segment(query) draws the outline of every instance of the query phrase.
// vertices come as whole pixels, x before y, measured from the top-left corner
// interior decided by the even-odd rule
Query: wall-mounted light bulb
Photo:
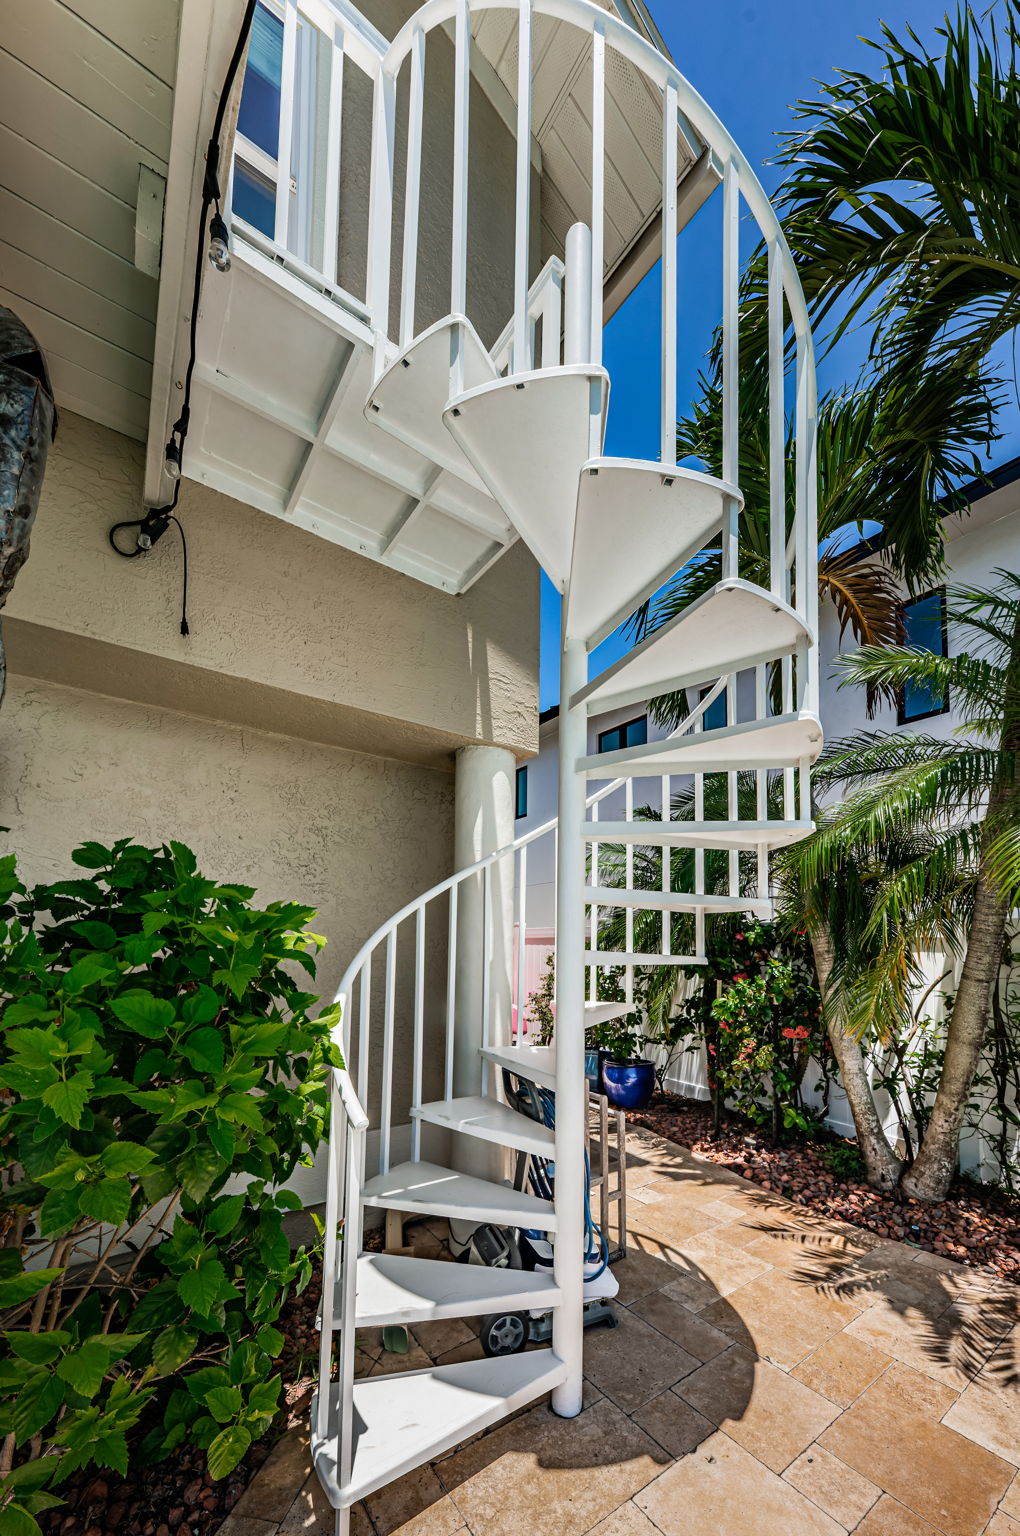
[[[218,272],[227,272],[230,268],[229,235],[225,222],[218,213],[212,217],[209,227],[210,240],[208,254],[210,263]]]
[[[166,475],[173,480],[179,480],[181,476],[181,458],[180,449],[175,439],[171,438],[166,445],[164,467]]]

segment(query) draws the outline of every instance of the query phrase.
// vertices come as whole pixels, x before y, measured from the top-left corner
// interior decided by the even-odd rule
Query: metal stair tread
[[[807,836],[814,830],[814,822],[799,820],[753,821],[663,821],[652,818],[619,822],[587,822],[584,828],[585,841],[611,844],[632,843],[642,846],[666,845],[681,848],[754,849],[760,847],[776,848],[786,846]]]
[[[810,634],[794,608],[764,589],[737,577],[720,582],[572,695],[571,705],[586,703],[591,714],[708,680],[792,653]],[[692,655],[704,658],[692,665]]]
[[[556,1136],[551,1129],[511,1108],[494,1097],[469,1096],[423,1104],[410,1110],[413,1118],[540,1157],[552,1156]]]
[[[363,1203],[371,1207],[395,1209],[414,1214],[429,1214],[551,1231],[555,1230],[556,1218],[552,1203],[499,1184],[432,1163],[422,1161],[399,1164],[367,1181],[363,1187]]]
[[[593,434],[601,447],[609,390],[609,374],[600,366],[584,364],[515,374],[464,392],[449,401],[442,419],[500,506],[557,587],[564,591],[569,577],[578,481],[582,465],[591,458]]]
[[[387,367],[374,384],[365,406],[366,419],[487,494],[487,488],[444,426],[441,417],[450,395],[451,354],[455,341],[454,332],[459,330],[464,359],[464,379],[467,390],[497,378],[496,370],[472,323],[462,314],[449,314],[418,335]]]
[[[566,599],[566,632],[583,639],[590,650],[711,541],[721,528],[727,500],[744,503],[738,488],[708,474],[658,461],[604,457],[586,462],[579,477],[570,587]],[[620,507],[627,508],[627,537],[620,539]]]
[[[699,909],[717,912],[772,911],[772,901],[766,899],[710,893],[666,892],[662,890],[587,886],[584,893],[585,903],[604,907],[621,906],[653,911],[683,911]]]
[[[561,1296],[552,1274],[522,1270],[498,1269],[395,1254],[368,1253],[358,1257],[356,1283],[356,1327],[366,1327],[409,1324],[441,1318],[476,1316],[503,1309],[516,1310],[555,1305]]]
[[[764,768],[796,767],[801,760],[814,761],[822,747],[822,728],[816,716],[808,711],[798,711],[664,739],[643,745],[578,758],[576,766],[590,778],[635,777]]]
[[[481,1057],[499,1068],[504,1068],[540,1086],[555,1090],[555,1046],[519,1045],[482,1046]]]
[[[333,1508],[349,1505],[453,1447],[552,1389],[565,1377],[564,1363],[549,1349],[434,1367],[425,1371],[389,1374],[356,1381],[353,1390],[353,1438],[351,1474],[342,1488],[339,1482],[335,1401],[330,1403],[329,1432],[322,1438],[312,1434],[312,1462]]]

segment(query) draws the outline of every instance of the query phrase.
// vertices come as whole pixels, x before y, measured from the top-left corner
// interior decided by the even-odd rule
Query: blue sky
[[[814,81],[831,79],[835,68],[873,68],[878,55],[860,39],[879,37],[882,20],[898,33],[911,26],[923,42],[932,39],[946,7],[937,0],[713,0],[709,5],[673,0],[649,0],[652,12],[676,63],[728,127],[771,193],[782,177],[768,162],[776,150],[776,136],[794,126],[792,103],[816,96]],[[656,459],[659,451],[658,398],[659,310],[657,267],[607,327],[604,359],[613,379],[606,451]],[[714,200],[680,243],[682,270],[679,376],[680,408],[690,399],[718,311],[718,218]],[[540,708],[558,701],[559,596],[543,573]],[[864,339],[858,337],[820,365],[820,386],[832,388],[855,376],[867,350]],[[1020,423],[1010,415],[1006,436],[992,452],[996,464],[1020,451]],[[596,651],[591,670],[599,670],[627,647],[617,634]]]

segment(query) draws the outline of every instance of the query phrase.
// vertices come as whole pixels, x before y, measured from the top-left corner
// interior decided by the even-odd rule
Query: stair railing
[[[332,1344],[334,1333],[353,1342],[355,1332],[357,1260],[361,1245],[361,1189],[364,1181],[366,1132],[369,1121],[345,1067],[330,1069],[330,1119],[321,1302],[319,1384],[315,1408],[317,1433],[321,1441],[327,1439],[332,1426],[337,1432],[339,1486],[346,1486],[351,1476],[354,1348],[340,1349],[337,1364],[337,1393],[328,1389],[332,1379]]]

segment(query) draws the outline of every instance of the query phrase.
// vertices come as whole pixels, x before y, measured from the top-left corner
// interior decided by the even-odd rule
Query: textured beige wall
[[[189,480],[183,485],[179,511],[187,531],[190,558],[189,637],[180,636],[181,547],[172,527],[152,555],[132,561],[120,559],[106,543],[110,524],[140,516],[143,447],[72,413],[64,413],[49,464],[29,563],[19,577],[5,620],[13,671],[209,717],[412,760],[435,762],[471,740],[506,746],[521,756],[537,749],[538,572],[530,553],[517,544],[463,597],[451,597]]]
[[[106,843],[128,835],[150,846],[175,837],[195,848],[202,870],[217,879],[255,885],[259,901],[296,900],[318,909],[316,928],[328,939],[315,989],[331,997],[344,969],[364,940],[397,909],[450,872],[453,846],[453,778],[449,773],[241,729],[15,676],[11,677],[0,721],[0,824],[9,828],[3,847],[17,854],[22,877],[30,882],[66,878],[74,872],[69,853],[76,844],[90,838]],[[411,942],[401,947],[394,1123],[405,1121],[410,1095],[409,1011]],[[442,1015],[445,933],[437,923],[429,946],[436,1020]],[[439,1053],[431,1051],[428,1077],[438,1090]],[[370,1105],[378,1109],[376,1071]]]

